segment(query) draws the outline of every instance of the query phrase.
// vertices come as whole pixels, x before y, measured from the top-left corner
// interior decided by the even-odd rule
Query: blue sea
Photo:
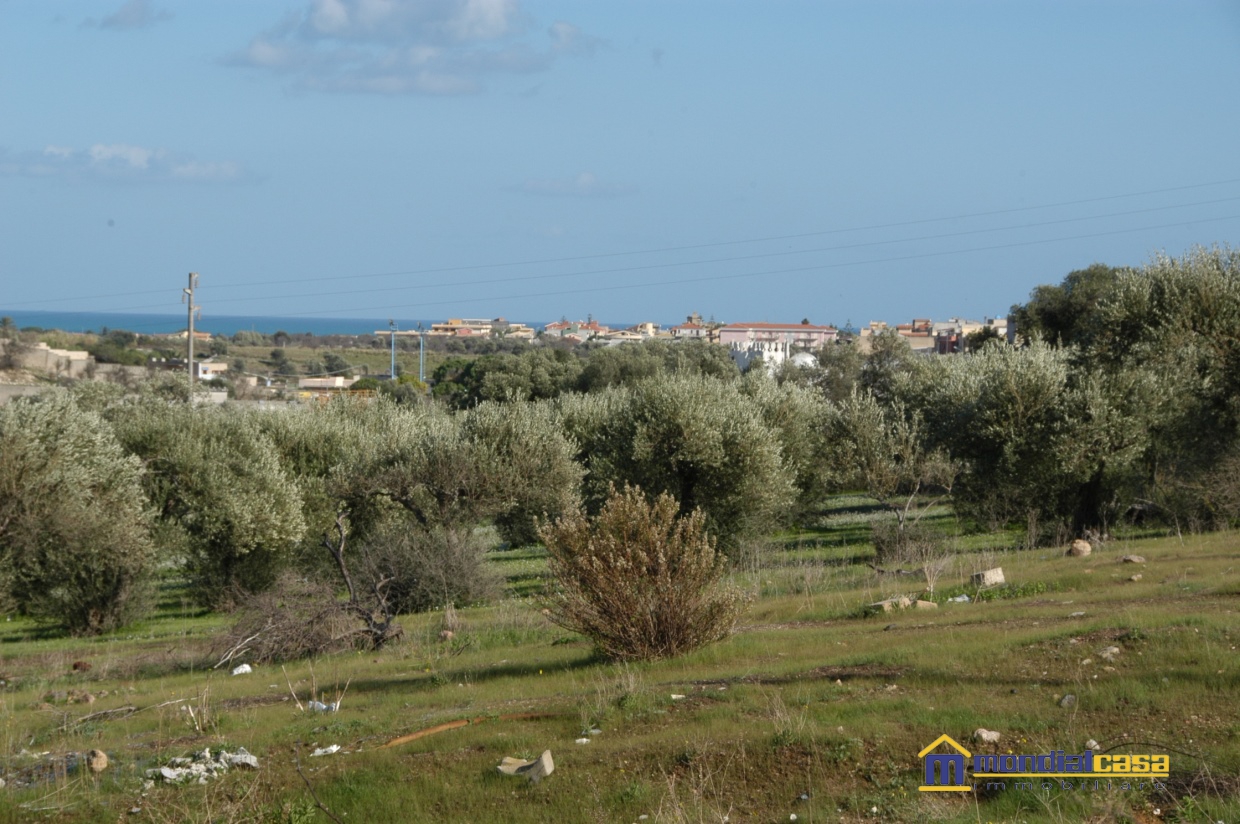
[[[73,332],[98,332],[120,329],[141,334],[172,333],[186,328],[186,314],[91,313],[8,310],[0,309],[0,316],[10,316],[19,328],[36,327]],[[300,318],[269,316],[249,316],[205,315],[195,322],[195,329],[218,335],[230,336],[239,331],[247,330],[268,334],[283,331],[293,334],[310,333],[317,336],[369,334],[389,327],[388,318]],[[397,328],[401,330],[415,329],[419,322],[429,330],[432,320],[396,319]],[[542,323],[532,324],[541,329]]]

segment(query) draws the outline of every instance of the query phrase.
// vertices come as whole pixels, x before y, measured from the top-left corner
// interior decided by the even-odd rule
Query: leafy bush
[[[549,553],[549,568],[558,586],[547,598],[551,621],[589,637],[603,656],[624,660],[647,660],[675,656],[726,637],[748,601],[738,590],[722,583],[727,564],[705,529],[705,516],[700,510],[678,517],[679,505],[671,495],[663,494],[650,504],[639,488],[627,487],[621,492],[612,491],[597,518],[590,519],[579,511],[542,525],[541,534]]]

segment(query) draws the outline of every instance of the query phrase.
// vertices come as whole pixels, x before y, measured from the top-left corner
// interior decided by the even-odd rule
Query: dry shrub
[[[930,529],[919,523],[914,522],[906,523],[902,526],[896,520],[885,520],[872,523],[871,536],[875,550],[876,564],[915,563],[923,557],[934,554],[941,543],[940,537]]]
[[[356,618],[350,615],[330,585],[300,577],[291,572],[283,572],[269,590],[246,595],[240,602],[235,623],[218,645],[217,654],[227,661],[246,661],[259,664],[292,660],[368,646],[366,639]]]
[[[705,515],[699,510],[680,518],[677,500],[665,493],[649,504],[639,488],[627,487],[620,493],[613,488],[598,517],[590,520],[580,511],[542,525],[540,534],[549,551],[549,566],[557,588],[546,597],[552,622],[589,637],[604,656],[621,660],[646,660],[676,656],[729,635],[747,600],[739,590],[724,583],[727,559],[715,550],[714,539],[705,532]]]
[[[486,562],[484,543],[472,528],[419,528],[400,522],[388,522],[364,543],[358,565],[359,574],[367,581],[387,581],[386,595],[395,613],[404,614],[441,609],[450,604],[465,606],[487,600],[499,592],[498,577]]]

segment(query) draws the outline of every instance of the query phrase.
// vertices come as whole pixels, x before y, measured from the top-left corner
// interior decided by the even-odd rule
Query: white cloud
[[[550,196],[585,197],[613,197],[630,194],[634,191],[633,187],[619,184],[605,183],[589,172],[582,172],[574,177],[559,179],[536,179],[528,180],[517,189],[527,193]]]
[[[157,23],[172,19],[172,14],[165,10],[156,8],[147,0],[129,0],[116,11],[98,21],[93,18],[87,19],[82,25],[104,29],[128,30],[148,27]]]
[[[95,144],[83,149],[49,145],[41,151],[8,152],[0,151],[0,176],[53,177],[85,180],[230,182],[244,179],[246,175],[240,164],[232,161],[202,161],[164,149],[117,143],[113,144]]]
[[[456,95],[480,92],[489,77],[545,71],[563,55],[588,55],[601,43],[567,22],[556,22],[544,33],[535,32],[515,0],[314,0],[224,60],[228,64],[271,71],[289,77],[295,86],[323,91],[398,94]]]

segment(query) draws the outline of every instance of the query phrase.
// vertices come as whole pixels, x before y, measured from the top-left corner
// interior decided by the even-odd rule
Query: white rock
[[[530,761],[509,757],[503,759],[497,769],[502,773],[507,775],[527,777],[531,782],[536,783],[554,771],[554,764],[550,750],[545,750],[538,759]]]
[[[1085,748],[1088,750],[1097,750],[1100,746],[1097,741],[1093,739],[1089,739],[1085,744]]]
[[[1073,541],[1065,554],[1072,557],[1084,557],[1089,556],[1092,552],[1092,547],[1089,542],[1081,539],[1078,539]]]
[[[1098,652],[1098,655],[1106,660],[1111,661],[1122,652],[1118,646],[1110,646]]]
[[[1001,737],[1000,732],[989,730],[982,728],[978,728],[973,735],[974,740],[986,743],[998,743]]]
[[[341,748],[339,744],[334,744],[327,747],[315,749],[311,754],[311,757],[318,757],[333,754],[339,751]]]
[[[582,737],[575,740],[575,743],[579,745],[585,745],[590,743],[591,739],[586,737]]]
[[[253,673],[252,667],[248,664],[243,663],[232,670],[231,674],[234,676]]]
[[[973,585],[981,587],[987,587],[1001,585],[1005,583],[1004,575],[1001,567],[991,569],[972,574],[971,581]]]

